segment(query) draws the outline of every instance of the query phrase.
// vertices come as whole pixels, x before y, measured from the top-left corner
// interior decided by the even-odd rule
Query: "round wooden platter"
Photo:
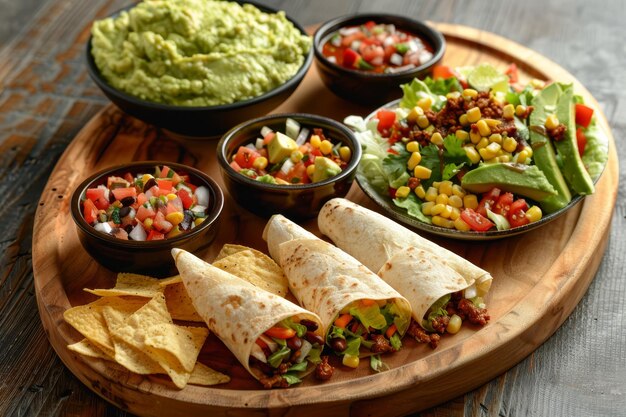
[[[578,93],[595,107],[600,127],[610,140],[609,161],[594,194],[555,221],[535,231],[495,242],[460,242],[427,236],[491,272],[495,282],[486,300],[492,319],[483,329],[465,327],[459,334],[444,337],[436,351],[406,338],[401,351],[384,358],[391,370],[378,374],[373,373],[365,360],[356,371],[339,367],[332,381],[319,383],[310,378],[299,386],[282,390],[263,391],[216,337],[210,337],[200,356],[200,361],[231,376],[233,381],[223,386],[207,387],[189,386],[179,391],[165,378],[133,374],[110,362],[83,357],[68,350],[66,346],[82,337],[63,321],[63,312],[72,306],[86,303],[95,299],[82,288],[106,288],[114,285],[115,274],[97,264],[81,247],[69,211],[69,197],[80,181],[94,171],[116,164],[136,160],[160,159],[186,163],[205,171],[222,183],[215,156],[216,141],[192,141],[176,138],[128,116],[111,105],[96,115],[79,133],[59,161],[44,190],[35,219],[33,242],[33,262],[36,292],[41,319],[56,352],[71,371],[90,388],[113,404],[142,416],[267,415],[402,415],[436,405],[477,387],[512,367],[540,345],[560,326],[579,301],[596,273],[608,240],[608,233],[618,185],[618,162],[610,129],[595,100],[571,74],[539,54],[496,35],[461,26],[438,24],[449,42],[443,63],[454,66],[489,62],[502,68],[512,62],[517,64],[523,79],[533,78],[574,82]],[[366,115],[372,110],[337,98],[325,88],[314,65],[300,87],[276,112],[295,111],[323,114],[339,120],[350,114]],[[260,232],[266,221],[237,206],[225,191],[226,199],[219,234],[214,244],[202,256],[210,262],[224,243],[239,243],[267,251]],[[347,197],[370,208],[377,209],[355,184]],[[303,225],[318,233],[314,220]]]

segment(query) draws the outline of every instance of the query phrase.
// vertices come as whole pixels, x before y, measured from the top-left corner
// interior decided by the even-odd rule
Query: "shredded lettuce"
[[[444,96],[450,92],[456,92],[454,91],[462,92],[463,88],[459,81],[456,77],[451,77],[446,79],[440,78],[436,80],[428,77],[423,80],[425,84],[433,94],[441,95]]]
[[[403,97],[400,102],[400,107],[410,109],[416,106],[418,101],[422,98],[429,97],[432,99],[432,103],[431,107],[434,112],[439,111],[444,105],[446,101],[446,97],[442,95],[434,94],[424,82],[416,78],[410,83],[401,85],[403,92]]]
[[[285,327],[292,329],[296,331],[296,335],[301,338],[305,335],[308,329],[304,325],[297,323],[293,322],[292,318],[287,318],[282,321],[281,324]]]
[[[305,361],[292,365],[289,369],[288,367],[287,372],[302,372],[306,370],[308,365],[309,364]]]
[[[355,338],[351,338],[347,341],[346,345],[347,345],[346,349],[341,353],[344,355],[357,356],[358,358],[361,342],[361,338],[357,337]]]
[[[443,316],[447,316],[447,312],[445,308],[451,297],[451,294],[447,294],[439,299],[432,305],[428,311],[426,319],[422,320],[422,326],[425,330],[433,332],[435,331],[432,325],[432,321],[437,318]]]
[[[398,332],[395,332],[389,340],[392,347],[397,351],[401,349],[402,345],[400,336]]]
[[[384,315],[382,315],[378,304],[374,303],[373,305],[365,307],[354,307],[350,309],[350,314],[355,317],[359,320],[361,324],[367,328],[373,328],[379,330],[385,328],[387,324]]]
[[[291,353],[291,350],[287,347],[282,345],[281,349],[278,350],[271,355],[267,358],[268,363],[271,367],[276,368],[281,364],[283,360],[289,357]]]
[[[431,224],[432,222],[429,216],[424,215],[421,209],[421,203],[415,194],[411,193],[405,199],[397,198],[392,200],[394,204],[398,207],[406,209],[409,215],[416,218],[424,223]]]
[[[309,352],[309,353],[306,358],[309,362],[316,364],[321,362],[321,357],[322,347],[313,347]]]
[[[390,369],[388,365],[382,361],[380,355],[372,355],[370,358],[370,368],[376,372],[381,372],[386,371]]]
[[[295,375],[287,373],[282,375],[281,375],[287,382],[290,385],[296,384],[302,382],[300,378],[299,378]]]

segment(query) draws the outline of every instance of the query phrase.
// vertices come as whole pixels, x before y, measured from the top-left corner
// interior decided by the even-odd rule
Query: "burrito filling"
[[[318,379],[329,379],[332,374],[332,368],[328,363],[328,357],[321,357],[324,342],[322,337],[315,333],[318,328],[318,324],[312,320],[303,319],[297,322],[292,319],[286,319],[269,329],[257,339],[252,349],[250,360],[250,365],[257,368],[265,375],[259,379],[265,388],[284,388],[301,382],[301,378],[314,368],[308,364],[315,365],[315,374]]]
[[[337,355],[341,356],[343,365],[354,368],[358,367],[360,360],[360,356],[376,355],[382,353],[398,351],[402,346],[401,337],[408,325],[406,318],[402,315],[398,306],[392,302],[363,299],[350,304],[341,311],[328,331],[326,343]]]

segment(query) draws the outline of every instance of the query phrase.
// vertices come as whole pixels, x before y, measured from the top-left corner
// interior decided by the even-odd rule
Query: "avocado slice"
[[[276,134],[273,139],[269,142],[268,146],[268,150],[269,162],[273,164],[277,163],[290,156],[292,152],[298,149],[298,146],[295,141],[286,135],[280,132],[276,132]]]
[[[461,185],[465,189],[474,193],[482,193],[487,192],[495,187],[512,193],[530,198],[536,201],[541,201],[548,197],[556,195],[557,193],[553,186],[549,183],[545,175],[537,166],[512,163],[498,163],[494,164],[484,164],[468,172],[463,176]]]
[[[341,172],[341,167],[336,163],[330,159],[325,157],[317,156],[314,163],[315,169],[313,175],[313,182],[319,182],[334,176]]]
[[[533,98],[532,103],[534,109],[529,117],[530,140],[533,151],[533,157],[535,164],[544,174],[548,181],[558,193],[541,201],[541,208],[546,213],[552,213],[566,206],[571,200],[572,196],[558,165],[554,148],[545,130],[545,122],[548,115],[554,113],[560,93],[559,88],[556,84],[551,84],[542,90]]]

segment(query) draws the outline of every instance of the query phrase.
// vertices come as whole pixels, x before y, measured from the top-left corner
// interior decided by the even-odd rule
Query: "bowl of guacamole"
[[[284,12],[251,2],[239,2],[204,0],[147,0],[94,22],[86,51],[89,74],[106,95],[122,110],[144,121],[182,135],[208,137],[220,134],[246,119],[267,113],[284,101],[301,82],[312,62],[311,39],[300,25],[286,16]]]

